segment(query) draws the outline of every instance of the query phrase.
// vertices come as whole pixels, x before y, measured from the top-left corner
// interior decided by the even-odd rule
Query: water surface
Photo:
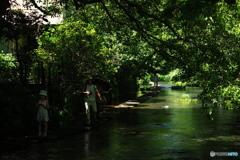
[[[228,111],[221,109],[215,109],[213,113],[214,120],[210,120],[202,109],[200,109],[200,103],[196,101],[181,101],[182,94],[189,94],[190,98],[196,98],[201,90],[198,88],[191,87],[183,91],[173,91],[168,88],[162,91],[158,96],[154,97],[132,109],[119,115],[103,125],[98,129],[71,137],[67,137],[62,140],[41,144],[34,145],[29,150],[28,158],[32,160],[38,160],[42,159],[49,160],[122,160],[161,160],[180,159],[184,160],[217,159],[239,159],[240,157],[210,157],[210,151],[221,152],[238,152],[240,155],[240,126],[239,122],[240,115],[238,112]]]

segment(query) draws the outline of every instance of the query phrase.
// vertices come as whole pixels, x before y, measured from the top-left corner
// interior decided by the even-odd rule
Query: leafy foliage
[[[43,85],[47,84],[47,87],[52,95],[52,103],[57,106],[53,111],[56,119],[67,118],[71,117],[83,100],[77,101],[78,94],[88,75],[99,76],[110,81],[113,85],[115,96],[119,98],[128,97],[127,93],[133,93],[138,89],[137,80],[149,75],[157,70],[163,75],[175,70],[178,76],[169,75],[169,79],[180,81],[195,81],[203,90],[200,96],[204,107],[210,102],[212,106],[229,106],[228,100],[232,103],[231,107],[239,108],[239,83],[240,63],[239,32],[240,28],[239,17],[239,2],[235,0],[181,0],[163,1],[155,0],[151,1],[139,0],[134,1],[126,0],[88,0],[57,0],[52,3],[44,0],[38,5],[39,0],[26,0],[26,6],[33,6],[40,10],[44,15],[34,12],[30,15],[25,15],[22,10],[11,11],[6,8],[10,5],[6,0],[0,9],[1,16],[0,37],[14,42],[16,46],[15,57],[18,63],[16,72],[10,72],[14,66],[8,65],[3,61],[0,62],[1,72],[1,77],[7,75],[13,81],[20,82],[25,85],[29,83],[28,79],[34,79],[32,83],[40,83],[40,78]],[[64,11],[64,21],[62,25],[56,26],[39,27],[45,19],[46,14],[54,16]],[[2,99],[5,105],[13,106],[18,109],[15,105],[7,102],[9,95]],[[37,45],[35,40],[37,36],[39,48],[35,49]],[[0,108],[6,110],[10,114],[10,109]],[[213,113],[211,108],[208,113]]]

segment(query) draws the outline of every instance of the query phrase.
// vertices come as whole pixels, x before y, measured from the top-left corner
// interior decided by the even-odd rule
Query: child
[[[38,123],[39,121],[38,129],[39,127],[39,136],[41,136],[46,137],[47,135],[47,127],[48,127],[47,123],[49,120],[48,112],[49,106],[49,104],[47,100],[47,92],[45,90],[41,90],[39,94],[40,99],[39,100],[37,104],[36,105],[37,109],[38,107],[37,119]],[[42,123],[43,121],[44,125],[44,132],[43,135],[41,129]]]

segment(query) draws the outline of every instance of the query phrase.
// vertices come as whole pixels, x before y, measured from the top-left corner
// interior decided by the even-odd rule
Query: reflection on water
[[[38,148],[41,144],[31,148],[30,155],[30,160],[41,159],[41,154],[45,154],[44,159],[70,160],[86,160],[90,159],[109,160],[139,160],[184,159],[235,159],[240,157],[210,157],[210,151],[221,152],[237,152],[240,154],[240,135],[239,113],[220,109],[215,109],[213,115],[215,119],[212,122],[200,108],[200,103],[196,102],[184,102],[179,100],[183,94],[189,94],[191,98],[196,98],[200,91],[198,88],[188,88],[184,91],[163,90],[157,97],[152,98],[129,111],[122,113],[121,115],[106,123],[98,130],[84,133],[58,141],[50,142],[43,145],[43,149]],[[164,106],[170,106],[166,109]]]
[[[150,99],[144,103],[135,108],[140,109],[152,109],[171,108],[199,108],[201,105],[202,104],[198,101],[183,101],[179,100],[182,99],[183,95],[188,95],[189,97],[189,99],[197,99],[198,97],[198,95],[202,90],[196,87],[187,87],[187,89],[186,90],[182,90],[176,91],[177,90],[172,90],[169,88],[166,90],[161,91],[161,92],[158,97],[154,97]]]

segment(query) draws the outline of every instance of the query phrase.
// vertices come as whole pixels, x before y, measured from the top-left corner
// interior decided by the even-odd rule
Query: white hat
[[[43,90],[41,90],[39,94],[40,95],[46,96],[47,98],[47,91]]]

